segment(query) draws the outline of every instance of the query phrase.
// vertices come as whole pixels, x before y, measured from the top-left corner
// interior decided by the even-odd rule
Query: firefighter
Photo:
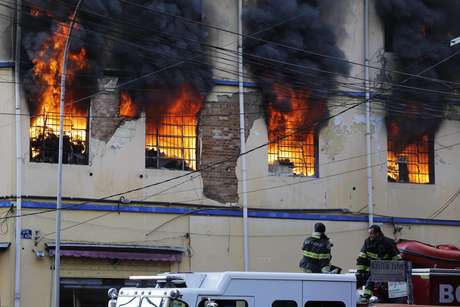
[[[357,259],[357,284],[359,288],[365,285],[364,293],[360,297],[361,301],[366,302],[373,294],[374,283],[369,280],[370,272],[370,260],[401,260],[401,257],[397,248],[394,240],[384,236],[380,227],[376,225],[371,225],[368,230],[370,236],[366,239]]]
[[[331,255],[331,249],[332,245],[329,240],[329,239],[325,234],[326,228],[323,223],[316,223],[314,226],[314,231],[311,236],[304,240],[302,248],[303,252],[303,256],[299,264],[299,266],[303,272],[312,273],[329,273],[331,269],[330,265]]]

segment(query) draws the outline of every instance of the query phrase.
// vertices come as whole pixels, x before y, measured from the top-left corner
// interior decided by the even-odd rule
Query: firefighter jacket
[[[331,249],[332,245],[329,240],[329,238],[325,235],[317,232],[313,232],[312,236],[305,239],[302,248],[303,252],[303,256],[299,264],[299,265],[303,270],[304,272],[319,273],[326,273],[330,271]]]
[[[382,235],[372,241],[368,238],[366,239],[357,259],[357,269],[358,273],[365,274],[369,273],[370,263],[371,260],[401,260],[401,257],[394,241]]]

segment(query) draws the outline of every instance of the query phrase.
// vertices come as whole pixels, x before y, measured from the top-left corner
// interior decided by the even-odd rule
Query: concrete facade
[[[163,271],[218,271],[243,269],[243,253],[242,220],[236,206],[241,205],[241,159],[200,173],[145,168],[145,115],[138,119],[121,122],[111,137],[90,138],[89,165],[64,165],[63,193],[67,204],[77,204],[75,209],[63,211],[63,242],[116,243],[182,247],[185,251],[180,263],[119,262],[62,258],[62,277],[113,278],[123,279],[136,274],[151,274]],[[360,106],[330,120],[319,133],[319,178],[277,176],[269,175],[267,157],[267,130],[256,88],[250,85],[245,88],[247,101],[257,101],[248,108],[246,149],[261,147],[247,155],[249,207],[254,214],[249,220],[249,269],[255,271],[298,271],[302,241],[312,230],[313,224],[318,220],[325,222],[333,244],[333,263],[346,269],[354,268],[356,256],[367,233],[367,196],[364,107]],[[448,243],[460,246],[459,228],[460,212],[457,199],[435,218],[431,214],[445,204],[458,190],[458,175],[460,170],[459,121],[445,120],[435,138],[435,184],[423,185],[388,182],[386,160],[387,137],[383,111],[376,107],[372,114],[372,152],[374,204],[375,215],[411,219],[403,223],[383,223],[385,234],[391,237],[418,240],[433,244]],[[200,120],[203,124],[198,137],[202,145],[200,161],[204,165],[234,156],[239,152],[239,119],[221,113],[238,114],[235,74],[215,69],[216,86],[208,97]],[[46,307],[51,303],[52,259],[46,252],[45,243],[54,241],[54,212],[23,217],[23,229],[32,229],[33,239],[22,241],[22,306]],[[29,162],[29,116],[22,116],[21,121],[23,129],[23,192],[29,205],[24,214],[47,210],[56,193],[57,164]],[[330,8],[324,11],[324,21],[334,23],[339,45],[350,62],[363,63],[363,5],[361,0],[326,1]],[[14,116],[0,114],[0,138],[2,145],[0,152],[0,195],[6,199],[0,202],[0,216],[6,214],[15,193],[15,137]],[[5,221],[7,231],[0,232],[0,242],[11,242],[9,249],[0,253],[0,307],[14,306],[14,218]],[[236,0],[203,0],[203,21],[236,32],[237,11]],[[372,66],[382,67],[384,61],[382,26],[370,2],[370,61]],[[0,69],[0,85],[0,113],[14,114],[13,67]],[[332,114],[343,110],[343,106],[363,101],[362,95],[344,88],[344,95],[328,100]],[[231,49],[236,48],[236,36],[212,30],[209,34],[210,43]],[[11,41],[7,41],[0,49],[0,58],[11,59]],[[363,78],[363,66],[352,65],[351,76]],[[100,201],[96,200],[138,188],[143,188],[124,195],[122,202],[119,195]],[[381,71],[371,69],[371,80],[377,80]],[[205,116],[213,114],[224,117],[208,121]],[[23,100],[22,113],[28,114],[27,104]],[[333,210],[314,215],[311,210]],[[45,251],[45,257],[36,257],[36,251]],[[7,33],[11,26],[6,24],[3,33]],[[354,214],[341,214],[346,209]],[[209,208],[210,214],[199,212]],[[223,63],[213,63],[218,69]]]

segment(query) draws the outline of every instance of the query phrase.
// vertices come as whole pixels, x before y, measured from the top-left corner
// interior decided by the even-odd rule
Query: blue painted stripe
[[[238,217],[242,217],[242,211],[235,209],[222,209],[218,208],[214,209],[210,208],[204,209],[195,209],[176,207],[136,206],[131,205],[91,204],[76,205],[72,204],[63,204],[63,208],[67,210],[98,211],[123,212],[140,213],[173,214],[186,214],[204,216],[217,216]],[[344,222],[368,222],[368,215],[347,215],[327,214],[287,212],[270,210],[258,211],[260,210],[249,210],[248,216],[254,218],[280,219],[303,220],[318,220]],[[452,220],[430,219],[418,218],[396,217],[374,217],[375,222],[380,223],[387,223],[427,225],[460,226],[460,220]],[[55,209],[55,203],[30,201],[23,201],[22,206],[27,209]],[[0,201],[0,208],[5,208],[10,207],[12,201]]]
[[[0,68],[14,68],[15,64],[14,61],[0,61]]]

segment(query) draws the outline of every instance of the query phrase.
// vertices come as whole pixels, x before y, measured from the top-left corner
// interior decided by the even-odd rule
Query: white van
[[[137,288],[109,289],[109,307],[356,307],[356,280],[354,274],[340,274],[281,273],[263,272],[217,272],[213,273],[167,273],[155,276],[141,276],[129,278],[140,282]]]

